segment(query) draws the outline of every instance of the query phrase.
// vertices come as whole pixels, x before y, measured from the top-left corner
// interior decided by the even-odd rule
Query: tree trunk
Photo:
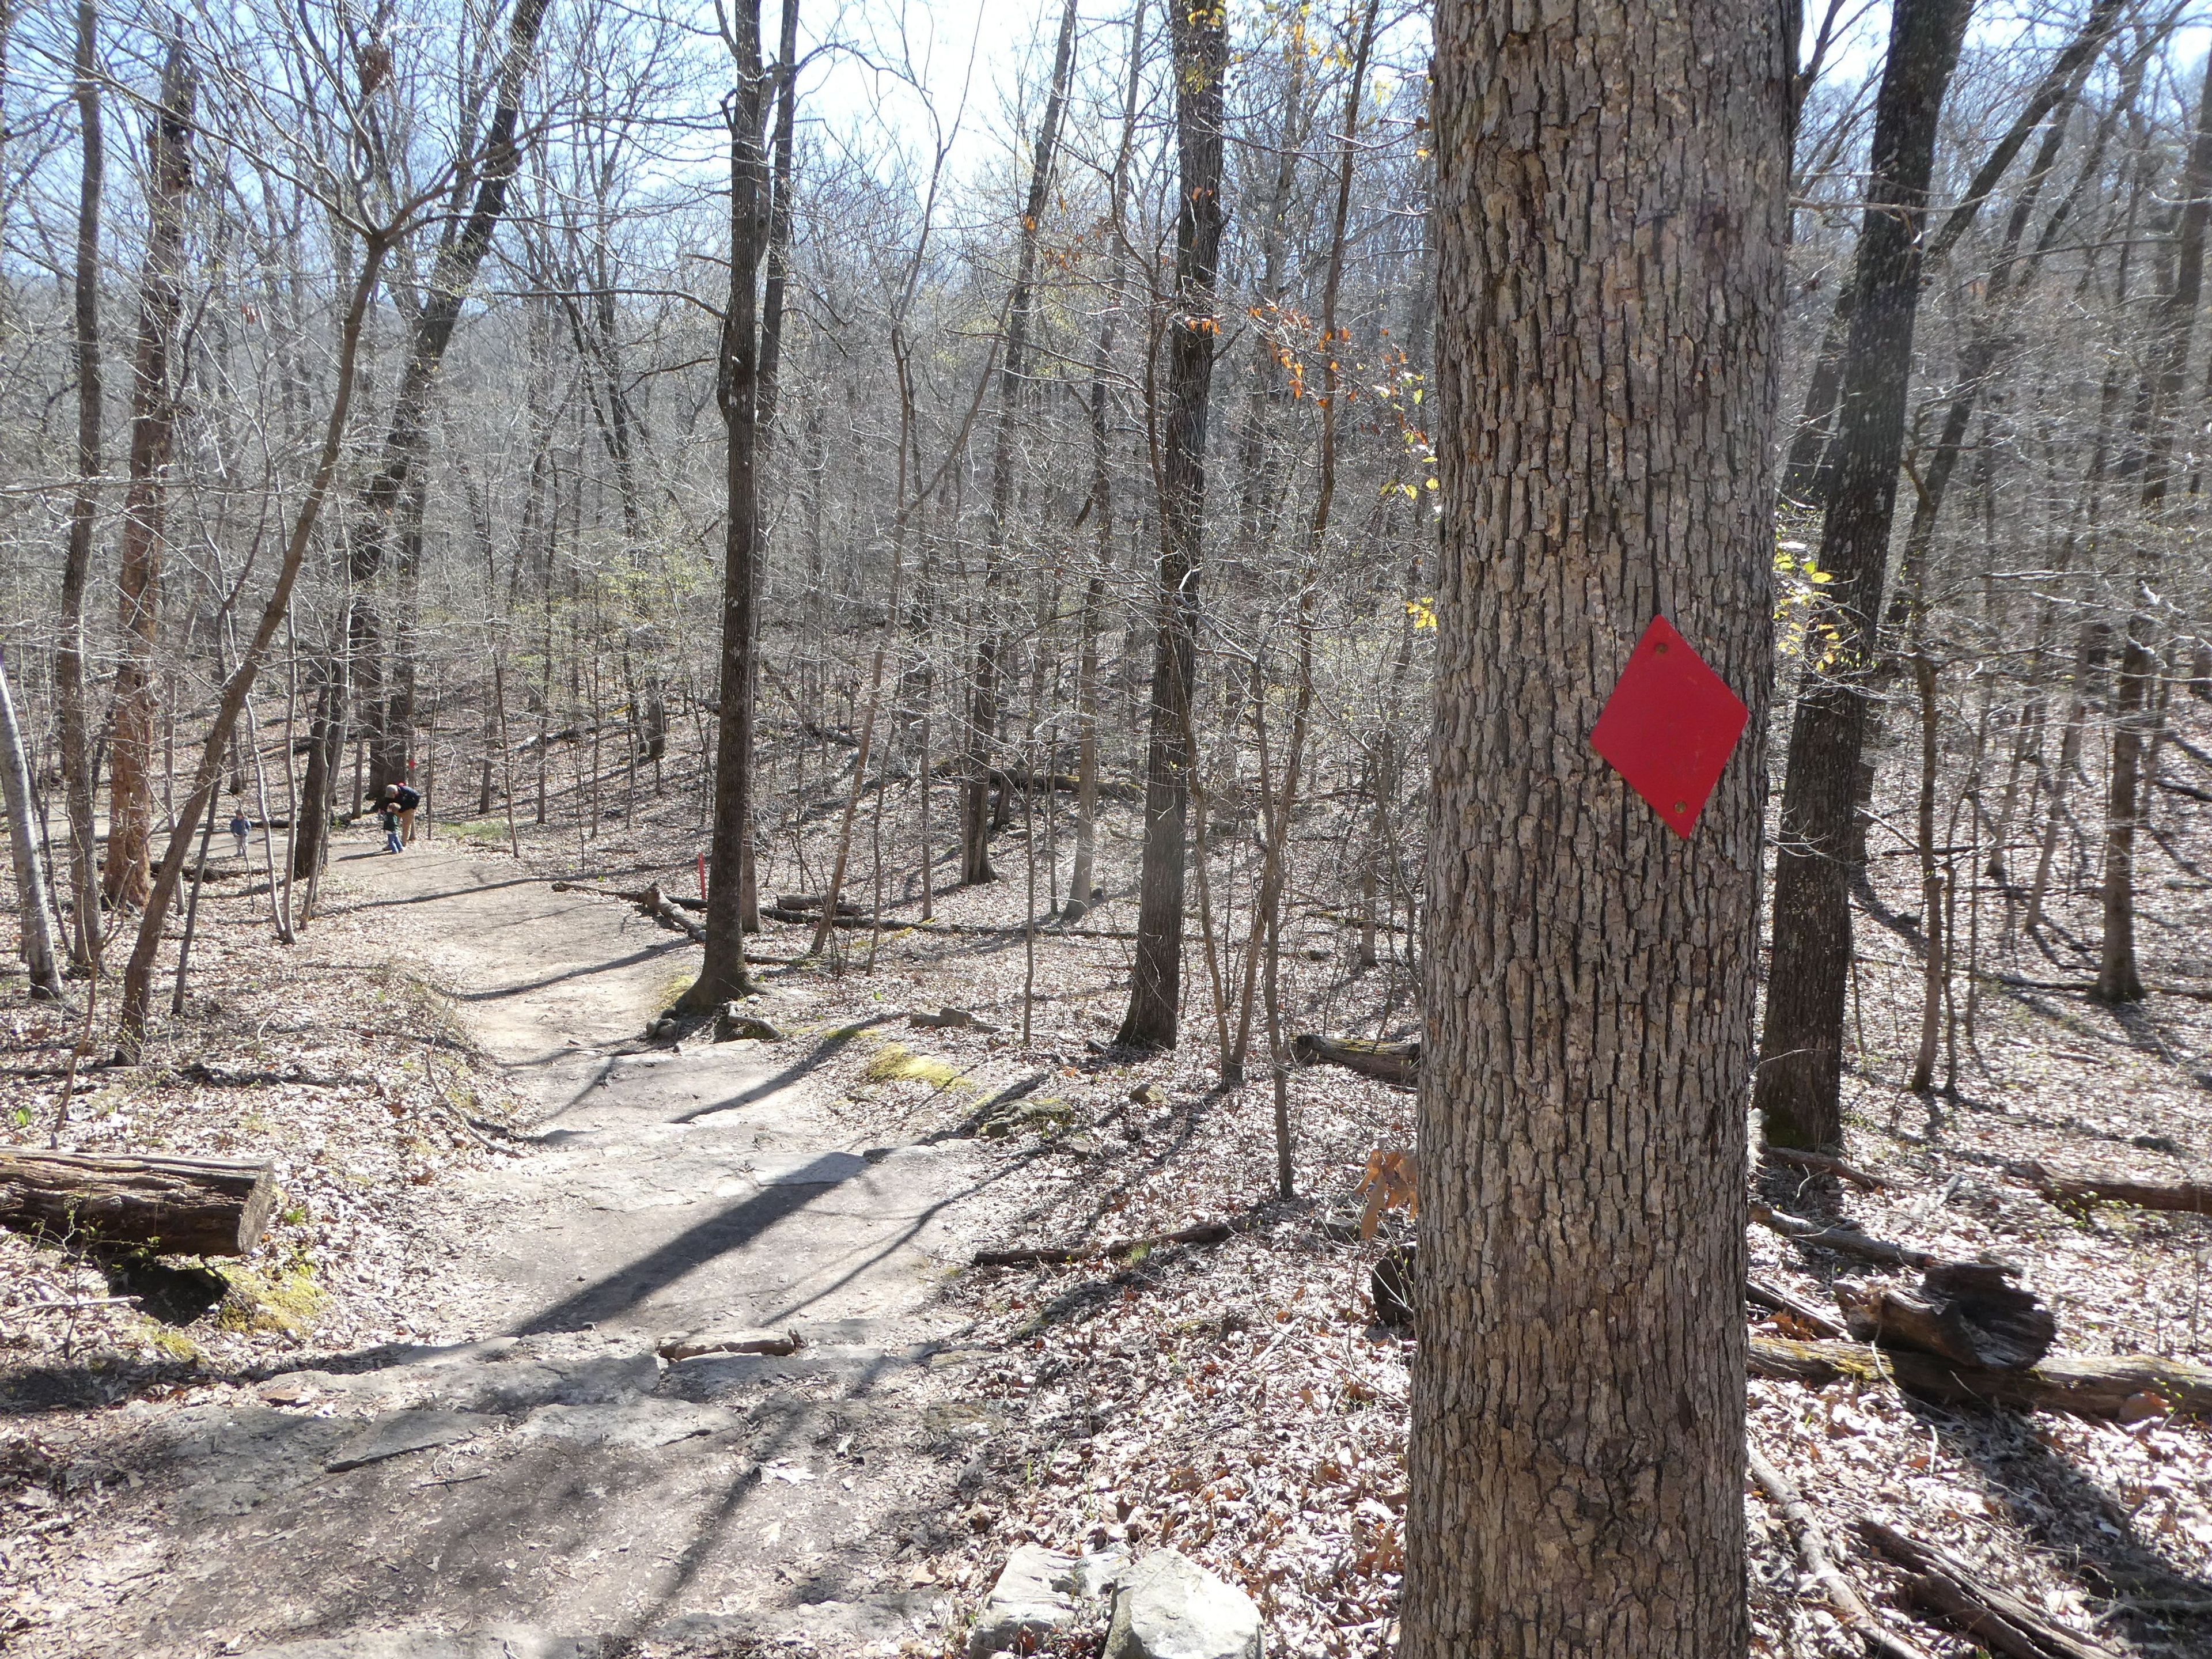
[[[438,246],[422,307],[415,315],[408,359],[399,381],[378,469],[363,489],[356,509],[347,560],[350,586],[344,634],[320,670],[325,692],[318,703],[317,742],[310,752],[304,812],[295,853],[295,871],[303,878],[319,869],[327,852],[329,799],[343,739],[347,699],[329,690],[346,678],[335,659],[347,650],[359,679],[362,708],[382,725],[380,627],[364,591],[379,574],[393,528],[404,529],[410,479],[427,447],[430,401],[447,349],[506,208],[508,189],[520,165],[520,98],[549,0],[516,0],[493,89],[494,113],[471,158],[479,158],[471,210]],[[398,775],[390,775],[394,750],[380,745],[379,767],[368,781],[373,791],[404,780],[404,748]]]
[[[0,795],[3,795],[21,923],[21,951],[33,998],[63,1000],[64,993],[55,956],[49,917],[49,903],[33,822],[30,774],[4,661],[0,659]]]
[[[153,684],[164,547],[166,472],[173,446],[175,411],[170,356],[182,306],[181,282],[185,210],[193,180],[191,144],[197,94],[197,76],[180,40],[170,46],[162,78],[161,103],[150,119],[148,145],[149,232],[142,282],[133,381],[128,483],[120,538],[120,629],[124,649],[114,690],[106,894],[111,906],[138,906],[146,899],[153,824],[151,763],[157,697]]]
[[[76,100],[78,104],[82,157],[74,279],[74,363],[77,381],[77,488],[72,501],[62,581],[54,674],[61,761],[70,840],[71,959],[81,969],[94,970],[102,949],[101,904],[92,754],[87,724],[84,680],[84,600],[92,556],[101,442],[101,392],[99,337],[99,238],[104,155],[95,52],[96,13],[92,0],[80,0],[76,10]]]
[[[702,969],[678,1005],[689,1012],[706,1012],[753,990],[743,948],[747,875],[751,860],[757,593],[761,533],[757,466],[759,353],[757,293],[766,176],[763,129],[765,80],[761,58],[759,0],[740,0],[732,11],[738,82],[730,114],[730,283],[721,333],[717,392],[726,430],[725,559],[715,757],[714,819],[708,858],[708,908]]]
[[[1772,442],[1785,260],[1793,46],[1778,9],[1745,3],[1682,14],[1615,3],[1547,22],[1450,0],[1437,11],[1434,102],[1440,206],[1436,414],[1442,511],[1419,1141],[1421,1186],[1402,1659],[1727,1658],[1744,1654],[1744,1063],[1753,1039],[1766,706],[1771,668]],[[1681,841],[1591,753],[1588,735],[1652,615],[1671,619],[1749,706],[1749,722],[1692,840]]]
[[[1850,892],[1859,866],[1855,810],[1903,440],[1921,276],[1920,240],[1941,109],[1972,0],[1900,0],[1893,9],[1888,56],[1876,102],[1869,204],[1860,230],[1853,281],[1856,298],[1844,364],[1834,477],[1817,562],[1831,577],[1808,633],[1833,629],[1837,664],[1825,672],[1810,649],[1792,726],[1777,860],[1768,995],[1754,1097],[1770,1143],[1820,1150],[1839,1147],[1843,1026],[1852,949]]]
[[[2145,994],[2136,959],[2134,918],[2134,875],[2136,824],[2141,797],[2139,785],[2143,728],[2151,680],[2157,672],[2157,659],[2149,645],[2150,618],[2141,614],[2131,619],[2126,633],[2115,694],[2103,885],[2103,934],[2097,988],[2100,999],[2112,1003],[2140,1001]]]
[[[1131,1048],[1171,1048],[1176,1041],[1191,757],[1188,714],[1194,682],[1197,596],[1205,506],[1206,428],[1216,342],[1215,280],[1224,217],[1222,208],[1224,88],[1229,58],[1225,15],[1177,4],[1169,13],[1176,77],[1181,200],[1176,230],[1176,289],[1169,308],[1170,360],[1159,480],[1160,542],[1137,939],[1129,1005],[1116,1041]]]
[[[220,763],[235,722],[289,606],[291,595],[337,466],[356,380],[363,320],[379,280],[389,244],[380,237],[371,239],[341,330],[332,405],[316,469],[296,514],[270,597],[242,659],[223,685],[190,794],[157,867],[125,972],[118,1023],[122,1052],[134,1060],[144,1049],[154,969],[164,929],[166,908],[174,896],[196,821],[207,806],[220,775]]]
[[[994,880],[988,840],[994,822],[988,801],[991,750],[1000,717],[998,689],[1006,639],[997,611],[1006,571],[1006,553],[1013,485],[1015,429],[1024,418],[1036,268],[1073,58],[1077,15],[1076,0],[1066,0],[1059,31],[1051,86],[1040,122],[1018,244],[1017,263],[1000,374],[998,420],[994,433],[981,612],[970,678],[960,819],[963,883],[981,883]]]

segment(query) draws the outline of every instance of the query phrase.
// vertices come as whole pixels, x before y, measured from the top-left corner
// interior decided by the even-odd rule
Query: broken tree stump
[[[1917,1294],[1887,1286],[1837,1286],[1836,1293],[1853,1338],[1892,1350],[1904,1348],[1932,1354],[1963,1365],[1996,1370],[2019,1370],[2033,1364],[2047,1354],[2057,1335],[2056,1320],[2033,1293],[2007,1282],[2010,1270],[1994,1264],[1942,1263],[1927,1270]]]
[[[1325,1062],[1339,1065],[1369,1077],[1402,1086],[1412,1086],[1418,1082],[1420,1047],[1419,1041],[1394,1042],[1331,1037],[1316,1032],[1297,1035],[1292,1041],[1292,1056],[1303,1063]]]
[[[265,1229],[277,1194],[271,1164],[169,1158],[82,1154],[0,1146],[0,1225],[81,1246],[141,1248],[161,1254],[242,1255],[252,1249]]]

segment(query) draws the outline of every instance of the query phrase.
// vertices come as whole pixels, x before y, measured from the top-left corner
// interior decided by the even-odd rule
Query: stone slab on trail
[[[325,1464],[330,1473],[341,1473],[392,1458],[471,1438],[498,1425],[500,1419],[488,1415],[416,1407],[380,1417],[334,1450]]]
[[[606,1646],[600,1638],[559,1635],[514,1624],[455,1633],[417,1625],[324,1638],[314,1638],[252,1650],[241,1659],[601,1659]]]

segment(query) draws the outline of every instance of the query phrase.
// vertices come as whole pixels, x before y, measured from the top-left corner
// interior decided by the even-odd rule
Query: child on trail
[[[380,813],[380,825],[386,836],[385,851],[391,854],[400,854],[403,850],[400,832],[400,812],[388,801]]]
[[[386,785],[384,793],[384,810],[398,813],[402,842],[411,842],[415,838],[415,816],[423,799],[419,793],[405,783]]]
[[[241,809],[235,809],[228,828],[235,845],[236,856],[242,861],[246,859],[251,825]]]

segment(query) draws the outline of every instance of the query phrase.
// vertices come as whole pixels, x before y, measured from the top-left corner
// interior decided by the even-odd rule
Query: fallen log
[[[1838,1285],[1836,1293],[1853,1338],[1889,1349],[1909,1348],[1968,1366],[2015,1370],[2034,1364],[2047,1353],[2057,1335],[2056,1320],[2031,1291],[2006,1283],[2006,1268],[1982,1263],[1949,1263],[1928,1269],[1917,1294],[1886,1285]]]
[[[1764,1150],[1766,1159],[1812,1172],[1830,1175],[1869,1192],[1890,1188],[1891,1182],[1861,1170],[1842,1159],[1819,1153],[1769,1145]]]
[[[1170,1231],[1091,1246],[1046,1246],[978,1251],[970,1264],[975,1267],[1018,1267],[1038,1265],[1064,1265],[1085,1261],[1120,1258],[1153,1249],[1185,1244],[1208,1244],[1226,1241],[1237,1229],[1228,1221],[1209,1221]]]
[[[165,1255],[243,1255],[252,1249],[264,1231],[276,1197],[271,1164],[166,1158],[70,1153],[0,1146],[0,1225],[83,1246],[144,1248]]]
[[[1332,1037],[1314,1032],[1295,1035],[1291,1044],[1293,1057],[1304,1063],[1331,1062],[1376,1079],[1409,1087],[1418,1081],[1420,1046],[1419,1041],[1391,1042]]]
[[[2006,1164],[2004,1173],[2057,1203],[2077,1206],[2100,1201],[2124,1203],[2147,1209],[2212,1215],[2212,1184],[2188,1182],[2168,1183],[2149,1182],[2106,1172],[2071,1175],[2051,1171],[2039,1163],[2031,1161]]]
[[[1747,1464],[1755,1480],[1778,1509],[1809,1571],[1824,1589],[1842,1621],[1856,1630],[1875,1650],[1892,1659],[1928,1659],[1921,1649],[1890,1632],[1880,1620],[1836,1565],[1815,1517],[1790,1480],[1753,1446],[1747,1445]]]
[[[1753,1304],[1772,1311],[1785,1313],[1821,1337],[1840,1340],[1848,1334],[1843,1325],[1822,1310],[1793,1294],[1750,1278],[1746,1282],[1746,1299]]]
[[[796,914],[814,913],[818,915],[825,902],[826,895],[822,893],[777,895],[773,908],[781,912]],[[836,903],[836,914],[841,916],[856,917],[861,915],[860,907],[853,900],[841,895]]]
[[[978,924],[951,922],[933,918],[927,921],[884,916],[881,925],[886,935],[901,933],[1020,939],[1032,931],[1021,924]],[[1034,932],[1039,940],[1070,939],[1133,941],[1139,937],[1134,931],[1076,928],[1052,926],[1048,919],[1041,919]],[[761,910],[763,920],[811,927],[819,925],[821,912],[787,912],[771,905]],[[847,931],[870,930],[877,924],[869,915],[848,916],[841,914],[831,918],[831,926]]]
[[[2063,1412],[2080,1417],[2136,1420],[2171,1411],[2212,1416],[2212,1366],[2154,1356],[2047,1356],[2033,1366],[2017,1370],[1977,1369],[1909,1350],[1876,1349],[1852,1343],[1772,1338],[1754,1334],[1749,1338],[1752,1375],[1817,1387],[1840,1381],[1889,1382],[1917,1395],[1943,1404]]]
[[[2021,1659],[2119,1659],[2117,1650],[2054,1620],[2020,1598],[1980,1578],[1964,1561],[1942,1547],[1917,1540],[1870,1517],[1861,1516],[1856,1524],[1864,1540],[1907,1572],[1904,1589],[1911,1601],[1934,1612],[1984,1647]]]
[[[694,921],[668,899],[658,884],[648,886],[639,902],[639,908],[672,930],[683,933],[694,942],[703,942],[706,937],[706,928]]]
[[[550,884],[555,892],[574,891],[615,898],[634,905],[672,930],[684,933],[696,943],[704,941],[705,928],[692,921],[678,907],[704,908],[702,902],[673,898],[665,893],[657,883],[641,890],[617,890],[556,880]]]
[[[1755,1200],[1750,1206],[1751,1218],[1796,1243],[1887,1266],[1925,1271],[1950,1264],[1929,1253],[1867,1236],[1851,1228],[1823,1226]],[[2018,1270],[2006,1267],[2002,1271],[2013,1275]]]

